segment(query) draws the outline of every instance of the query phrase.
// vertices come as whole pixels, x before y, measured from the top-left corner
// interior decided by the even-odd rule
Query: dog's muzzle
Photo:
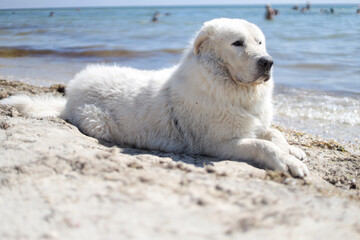
[[[263,72],[267,72],[270,71],[270,70],[273,65],[273,61],[271,57],[261,57],[258,61],[258,66],[259,70]]]
[[[274,63],[271,57],[267,56],[266,57],[262,57],[258,60],[257,65],[258,63],[258,68],[260,76],[262,76],[266,79],[264,79],[265,82],[269,80],[271,77],[271,69]]]

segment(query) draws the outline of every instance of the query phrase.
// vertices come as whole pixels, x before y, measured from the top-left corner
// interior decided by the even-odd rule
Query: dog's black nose
[[[258,65],[262,70],[267,71],[265,70],[270,70],[273,64],[273,62],[272,58],[268,57],[261,57],[258,61]]]

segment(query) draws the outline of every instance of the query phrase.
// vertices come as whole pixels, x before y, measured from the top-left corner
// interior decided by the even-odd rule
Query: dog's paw
[[[275,170],[279,170],[281,171],[290,173],[293,177],[304,178],[304,177],[309,175],[309,171],[306,165],[298,159],[293,156],[288,154],[283,154],[285,155],[282,155],[276,167],[275,166]]]
[[[289,173],[294,177],[304,178],[304,177],[309,175],[309,171],[306,165],[302,162],[297,159],[292,157],[293,158],[288,158],[285,163],[287,166]]]
[[[307,159],[306,158],[306,153],[302,150],[298,148],[293,146],[289,146],[289,153],[298,159],[303,160]]]

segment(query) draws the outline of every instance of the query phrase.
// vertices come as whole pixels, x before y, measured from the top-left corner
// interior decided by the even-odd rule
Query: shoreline
[[[203,239],[233,239],[240,237],[255,239],[266,236],[270,239],[278,239],[293,236],[289,239],[338,239],[345,236],[355,238],[360,237],[360,226],[358,219],[360,212],[360,144],[340,144],[328,139],[323,139],[298,131],[275,125],[285,136],[289,142],[303,149],[308,157],[306,163],[310,171],[310,176],[304,179],[295,179],[286,174],[255,168],[247,163],[206,157],[127,148],[99,141],[83,134],[74,126],[58,118],[31,118],[20,115],[16,109],[0,105],[0,205],[0,216],[4,216],[0,221],[0,238],[8,239],[121,238],[141,239],[145,236],[155,239]],[[63,92],[65,86],[39,87],[12,81],[0,80],[0,98],[19,93],[35,94]]]

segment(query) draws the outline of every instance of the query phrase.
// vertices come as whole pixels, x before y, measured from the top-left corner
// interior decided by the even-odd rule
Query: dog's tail
[[[21,113],[28,116],[35,117],[57,117],[64,118],[64,111],[66,103],[66,98],[62,96],[58,95],[37,95],[33,96],[21,95],[15,95],[1,100],[0,99],[0,104],[5,105],[9,105],[14,107]]]

